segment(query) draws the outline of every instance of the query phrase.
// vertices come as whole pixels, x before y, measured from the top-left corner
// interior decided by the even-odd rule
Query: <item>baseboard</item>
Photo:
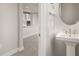
[[[25,38],[38,34],[37,31],[36,33],[28,34],[30,35],[23,36],[23,38]]]
[[[19,49],[18,47],[18,52],[20,52],[24,50],[24,47],[20,47]]]
[[[2,55],[3,56],[10,56],[16,53],[17,51],[18,53],[18,48],[14,48],[16,49],[13,49],[10,51]]]

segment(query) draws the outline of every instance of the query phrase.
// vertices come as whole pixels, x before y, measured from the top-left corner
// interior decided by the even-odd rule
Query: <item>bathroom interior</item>
[[[79,3],[3,3],[1,4],[0,2],[0,56],[79,56],[79,27],[78,29],[79,23]]]

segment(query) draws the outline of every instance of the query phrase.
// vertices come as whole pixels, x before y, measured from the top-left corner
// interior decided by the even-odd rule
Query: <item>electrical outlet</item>
[[[2,44],[0,44],[0,50],[2,48]]]

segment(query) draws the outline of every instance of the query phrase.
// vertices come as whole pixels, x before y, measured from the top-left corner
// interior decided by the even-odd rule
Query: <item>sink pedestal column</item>
[[[66,42],[66,56],[75,56],[75,46],[78,44],[76,43]]]

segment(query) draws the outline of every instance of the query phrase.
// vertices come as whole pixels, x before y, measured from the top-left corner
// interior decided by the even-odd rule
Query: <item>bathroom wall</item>
[[[53,10],[53,4],[47,4],[47,28],[48,32],[47,30],[48,37],[46,45],[47,43],[47,56],[53,56],[54,54],[54,38],[55,40],[54,35],[54,26],[55,24],[54,23],[55,19],[54,21],[54,16],[51,11]]]
[[[30,11],[31,9],[32,17],[32,25],[31,26],[26,28],[23,32],[23,37],[27,37],[38,33],[38,4],[36,3],[32,4],[34,3],[28,3],[30,4],[26,3],[28,4],[23,4],[23,8],[28,7],[29,7]]]
[[[58,14],[53,18],[55,18],[55,34],[57,34],[65,31],[64,30],[64,29],[68,30],[70,27],[72,31],[76,29],[77,30],[77,34],[79,33],[79,29],[78,25],[79,27],[79,22],[78,22],[75,24],[70,26],[63,23],[59,16],[59,14]],[[65,42],[59,41],[55,39],[55,44],[54,48],[55,46],[54,51],[54,55],[57,56],[65,56],[66,54],[66,47],[64,43]],[[76,55],[78,55],[79,57],[79,46],[77,44],[76,51]],[[59,9],[55,10],[57,11],[57,13],[59,12],[57,10]]]
[[[54,18],[51,14],[47,15],[49,16],[48,23],[48,33],[47,46],[47,56],[53,56],[54,54],[53,49],[54,51]]]
[[[17,16],[18,17],[17,9],[18,11],[17,6],[18,5],[14,3],[14,4],[9,3],[11,4],[6,3],[2,3],[1,5],[0,3],[0,44],[1,46],[0,51],[0,55],[6,55],[10,54],[11,52],[12,50],[13,53],[16,52],[17,45],[18,35],[17,28],[18,30],[17,25],[17,20],[18,22],[17,18],[18,20]],[[10,52],[10,53],[9,53],[9,52]]]

